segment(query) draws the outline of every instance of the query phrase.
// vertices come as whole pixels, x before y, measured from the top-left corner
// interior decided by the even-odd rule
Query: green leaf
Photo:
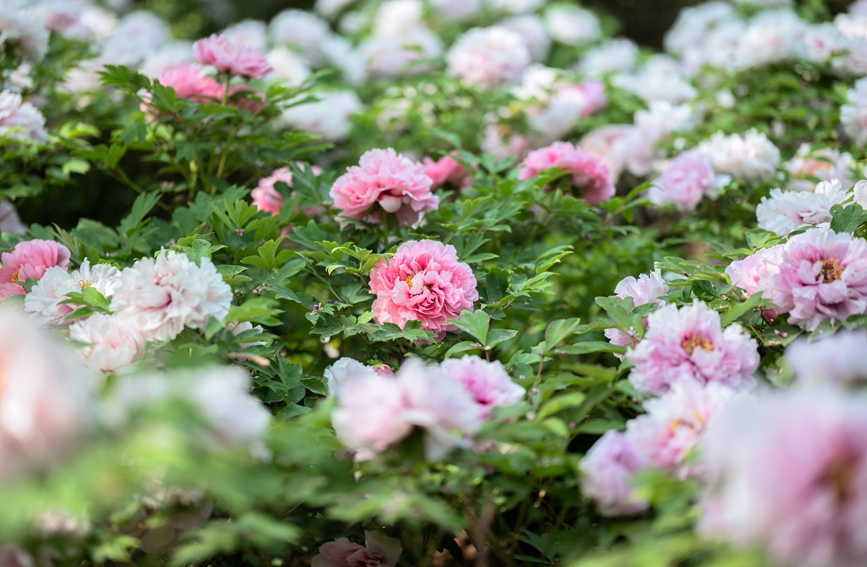
[[[837,233],[853,233],[867,218],[862,207],[858,203],[853,203],[845,207],[835,203],[831,208],[832,219],[830,227]]]
[[[470,311],[465,310],[461,312],[459,319],[447,319],[447,322],[452,323],[478,340],[481,344],[486,345],[490,320],[490,316],[482,310]]]
[[[157,192],[144,193],[139,195],[134,202],[130,212],[121,222],[119,226],[118,232],[129,236],[139,225],[160,199],[161,194]]]
[[[547,401],[540,409],[536,418],[536,422],[541,422],[546,418],[563,410],[580,406],[586,400],[586,395],[580,391],[573,390],[554,397]]]
[[[550,349],[553,348],[567,337],[574,333],[580,327],[580,318],[571,318],[567,319],[560,319],[552,321],[548,326],[545,333],[545,339]]]
[[[722,327],[724,327],[730,324],[746,313],[762,304],[763,300],[761,291],[752,295],[743,302],[733,304],[731,308],[722,315],[721,320]]]
[[[562,354],[585,354],[597,352],[604,352],[622,354],[626,353],[627,347],[615,345],[604,341],[587,341],[556,349],[556,352]]]

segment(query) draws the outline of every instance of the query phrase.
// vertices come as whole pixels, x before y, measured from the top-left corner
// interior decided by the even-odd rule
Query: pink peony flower
[[[445,320],[458,317],[463,310],[473,311],[473,304],[479,297],[476,288],[476,280],[470,267],[459,261],[454,247],[430,240],[406,242],[399,247],[390,262],[382,261],[371,270],[370,279],[371,292],[377,296],[372,306],[377,323],[393,323],[403,328],[408,320],[421,320],[422,328],[444,336],[445,332],[457,329]]]
[[[679,211],[693,211],[704,196],[714,196],[716,188],[731,179],[726,176],[716,176],[709,158],[698,152],[686,152],[674,159],[665,171],[654,183],[648,193],[649,200],[657,205],[674,204]]]
[[[636,307],[653,301],[661,305],[665,303],[659,298],[668,293],[669,287],[662,278],[660,270],[657,269],[647,274],[641,274],[638,279],[632,276],[626,277],[617,284],[614,291],[616,295],[622,299],[630,296],[633,300],[633,305]],[[620,346],[635,345],[634,335],[623,332],[619,329],[611,328],[604,331],[605,336],[613,344]]]
[[[790,323],[812,331],[825,319],[844,320],[850,316],[867,313],[867,241],[844,233],[836,234],[832,229],[814,228],[793,237],[786,243],[779,273],[773,276],[769,294],[776,309],[781,313],[788,313]]]
[[[330,191],[335,207],[341,211],[341,217],[380,222],[382,211],[396,214],[400,225],[417,223],[425,212],[436,210],[440,199],[431,193],[431,179],[425,174],[423,166],[395,152],[392,148],[370,150],[361,156],[359,165],[348,168],[346,173],[336,180]],[[379,204],[379,209],[371,210],[375,204]]]
[[[197,102],[220,101],[224,88],[219,82],[205,74],[204,70],[199,66],[183,63],[159,73],[158,82],[164,86],[173,88],[179,98],[188,98]]]
[[[413,424],[406,418],[403,392],[400,385],[393,377],[381,376],[374,372],[352,372],[342,384],[336,383],[332,393],[337,394],[338,406],[332,413],[332,424],[339,440],[347,447],[361,451],[382,452],[390,445],[406,437],[413,430]]]
[[[23,288],[18,283],[29,279],[40,280],[48,269],[55,266],[65,269],[69,265],[70,253],[66,247],[55,242],[38,239],[18,243],[11,252],[5,252],[0,255],[0,284],[14,284],[20,289],[20,293],[10,293],[15,290],[11,287],[6,291],[12,295],[18,295],[23,294]]]
[[[437,161],[425,156],[423,165],[425,174],[432,180],[431,190],[435,190],[446,184],[451,184],[457,186],[461,186],[468,177],[468,172],[460,163],[450,156],[444,156]]]
[[[849,196],[839,180],[835,179],[829,182],[820,182],[813,192],[806,191],[782,191],[778,189],[772,189],[768,197],[763,197],[756,209],[756,214],[758,227],[783,237],[803,226],[829,226],[832,219],[830,208],[836,204],[842,204]]]
[[[311,567],[395,567],[403,550],[400,541],[394,538],[382,536],[374,532],[365,531],[365,547],[353,542],[345,538],[341,538],[333,542],[327,543],[320,547],[320,553],[312,559]]]
[[[565,173],[570,174],[573,187],[582,190],[582,196],[588,203],[597,204],[608,200],[614,196],[615,188],[612,182],[608,167],[595,157],[567,142],[556,142],[550,146],[533,151],[527,156],[519,173],[519,179],[524,180],[529,179],[544,171],[557,167],[562,168]]]
[[[628,125],[609,125],[591,131],[584,135],[578,144],[581,149],[598,159],[609,168],[613,184],[615,183],[635,152],[630,147],[639,138],[635,134],[635,127]],[[649,153],[653,148],[648,148]]]
[[[288,166],[276,170],[269,176],[261,179],[256,188],[251,191],[252,200],[254,205],[256,205],[259,211],[264,211],[272,215],[277,215],[282,207],[285,203],[285,198],[278,191],[275,186],[277,182],[283,182],[291,188],[292,186],[292,174]],[[317,166],[312,166],[311,171],[316,175],[322,174],[322,169]]]
[[[818,385],[830,383],[844,385],[867,382],[867,330],[839,332],[826,338],[809,343],[802,338],[787,346],[785,357],[792,369],[798,382]]]
[[[29,140],[36,142],[47,142],[47,133],[45,129],[45,117],[31,102],[24,102],[20,94],[2,90],[0,94],[0,137],[8,135],[10,139]]]
[[[580,484],[583,495],[595,501],[599,514],[611,517],[637,515],[648,509],[648,502],[641,499],[630,484],[633,476],[647,464],[644,455],[636,449],[623,433],[611,430],[605,433],[594,445],[580,462],[581,477]]]
[[[479,415],[482,420],[487,419],[493,407],[513,405],[523,399],[525,392],[524,388],[513,382],[511,378],[499,361],[489,362],[476,356],[466,355],[459,359],[449,359],[442,362],[440,368],[444,374],[461,382],[474,399],[479,408]]]
[[[25,295],[26,293],[23,287],[17,284],[7,283],[0,283],[0,300],[4,300],[14,296],[21,295]]]
[[[193,45],[196,60],[203,65],[213,65],[219,71],[250,78],[263,78],[271,69],[265,56],[257,49],[234,44],[229,41],[222,35],[215,35],[196,41]]]
[[[324,375],[327,381],[329,393],[334,396],[339,395],[338,391],[341,386],[349,381],[359,378],[371,373],[387,377],[392,377],[395,375],[387,365],[380,365],[376,367],[369,366],[347,357],[339,358],[332,366],[325,370]]]
[[[644,338],[637,346],[626,353],[626,358],[635,365],[628,378],[639,392],[651,395],[660,395],[670,390],[673,385],[686,381],[696,381],[702,384],[713,382],[736,389],[751,388],[755,383],[753,375],[760,364],[756,341],[745,334],[740,325],[734,324],[722,330],[719,314],[697,300],[691,305],[679,308],[672,304],[662,306],[648,317],[648,328]]]
[[[502,84],[517,83],[531,59],[527,46],[520,35],[503,27],[496,26],[488,28],[472,28],[457,40],[446,55],[448,75],[456,77],[466,83],[489,91]]]
[[[700,529],[705,535],[722,538],[740,546],[762,545],[766,548],[773,563],[795,567],[855,567],[867,564],[867,415],[867,400],[860,394],[856,395],[831,388],[797,388],[778,395],[767,395],[757,400],[732,400],[719,423],[706,437],[703,449],[703,465],[710,479],[702,502],[703,514]]]
[[[703,386],[696,382],[691,381],[675,384],[670,391],[659,398],[648,400],[644,405],[646,413],[628,422],[626,438],[646,456],[648,466],[676,473],[681,478],[701,473],[692,465],[684,464],[684,460],[701,442],[706,432],[719,417],[729,400],[735,395],[735,391],[716,383],[709,383]]]
[[[765,293],[764,297],[769,299],[769,291],[774,275],[778,273],[783,254],[784,245],[776,245],[766,249],[761,249],[742,260],[732,262],[725,270],[733,285],[743,290],[747,296],[760,292]],[[770,309],[765,309],[763,314],[766,319],[773,320],[778,314],[776,310]]]

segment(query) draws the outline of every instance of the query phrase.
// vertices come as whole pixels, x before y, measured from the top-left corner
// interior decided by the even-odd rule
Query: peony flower
[[[647,413],[639,416],[627,423],[626,438],[647,457],[647,466],[671,472],[682,478],[702,474],[695,466],[683,463],[685,459],[702,441],[705,434],[719,418],[728,402],[735,394],[734,390],[716,383],[701,384],[691,381],[674,384],[671,390],[659,398],[646,401],[644,407]]]
[[[362,155],[358,166],[349,167],[346,173],[336,180],[330,192],[335,207],[340,210],[342,217],[378,222],[382,220],[382,212],[396,214],[400,225],[413,224],[419,221],[425,212],[436,210],[440,199],[431,193],[431,180],[424,172],[424,167],[389,148],[371,150]],[[379,206],[373,210],[374,204]]]
[[[420,0],[386,0],[379,5],[373,25],[373,34],[379,36],[385,36],[398,37],[406,35],[421,23],[422,12],[424,7]]]
[[[27,228],[22,222],[18,213],[13,204],[5,198],[0,201],[0,232],[12,234],[22,234],[26,233]]]
[[[321,100],[294,106],[285,109],[278,120],[278,124],[321,136],[325,141],[336,142],[345,140],[348,136],[352,127],[351,117],[361,111],[363,107],[361,102],[354,91],[348,90],[320,94]]]
[[[476,356],[466,355],[459,359],[449,359],[442,362],[440,368],[443,374],[459,381],[472,396],[479,408],[479,417],[483,420],[487,419],[493,407],[514,405],[523,399],[525,392],[524,388],[514,382],[499,361],[489,362]]]
[[[744,135],[734,134],[727,136],[721,132],[717,132],[708,140],[702,143],[698,148],[711,159],[713,167],[716,172],[730,175],[736,179],[753,182],[770,180],[775,174],[780,157],[778,148],[763,134],[755,130],[750,130]]]
[[[2,90],[0,94],[0,137],[7,136],[11,139],[24,140],[30,140],[34,142],[43,143],[47,141],[47,133],[45,129],[45,118],[40,111],[29,102],[24,102],[20,94]]]
[[[635,135],[635,128],[630,125],[609,125],[590,131],[581,138],[578,147],[598,159],[607,166],[612,178],[612,183],[616,183],[627,164],[636,153],[630,146],[635,142],[641,142]],[[653,151],[648,147],[647,152]]]
[[[530,147],[530,142],[526,137],[519,134],[512,133],[508,126],[495,124],[488,124],[483,132],[482,139],[480,143],[482,151],[487,154],[494,154],[499,161],[505,160],[509,157],[521,157],[525,155]]]
[[[815,228],[792,237],[785,246],[779,272],[772,277],[769,295],[776,309],[781,313],[789,313],[789,323],[814,331],[824,319],[844,320],[850,316],[867,313],[867,241],[845,233],[837,234],[831,229]]]
[[[602,32],[598,17],[591,11],[576,5],[564,4],[555,4],[548,7],[545,11],[545,24],[551,36],[554,40],[567,45],[575,45],[593,42],[600,38]]]
[[[312,559],[311,567],[395,567],[403,550],[400,541],[396,539],[379,535],[375,532],[365,531],[365,547],[343,538],[322,545],[319,550],[319,554]]]
[[[730,176],[716,176],[709,158],[704,154],[697,152],[687,152],[680,155],[670,163],[667,169],[654,183],[648,193],[649,200],[656,205],[674,204],[679,211],[693,211],[704,196],[714,196],[717,188],[725,184],[730,180]]]
[[[546,29],[545,25],[542,20],[538,15],[529,13],[512,16],[500,22],[496,25],[512,32],[521,37],[530,55],[531,61],[536,62],[542,62],[546,60],[550,51],[551,45],[551,40]]]
[[[609,517],[638,515],[648,509],[648,502],[641,499],[631,484],[633,476],[647,465],[644,455],[636,449],[623,433],[612,430],[607,432],[597,441],[580,462],[581,475],[580,480],[581,491],[584,496],[594,501],[600,514]]]
[[[431,0],[430,3],[438,16],[449,22],[462,22],[472,20],[482,8],[483,4],[483,0]]]
[[[38,239],[19,242],[11,252],[5,252],[0,255],[0,284],[12,284],[19,288],[22,294],[24,289],[18,284],[29,279],[40,280],[48,269],[56,265],[65,270],[70,260],[70,252],[66,247],[55,242]]]
[[[615,72],[630,72],[635,66],[638,55],[638,47],[632,40],[621,38],[616,38],[589,49],[578,63],[577,70],[584,75],[595,77],[600,77]]]
[[[351,86],[361,86],[368,80],[369,71],[366,56],[350,42],[346,37],[334,35],[328,37],[320,46],[321,54],[327,62],[342,74],[343,79]],[[428,37],[423,39],[423,45],[416,44],[425,54],[433,53],[434,41],[439,42],[437,36],[432,39]],[[436,45],[440,54],[442,48],[441,43],[437,43]]]
[[[717,426],[705,438],[702,465],[708,473],[707,491],[702,500],[703,516],[699,530],[706,535],[724,539],[740,546],[764,546],[774,564],[796,567],[855,567],[867,563],[867,540],[863,537],[867,507],[867,399],[831,388],[801,388],[776,395],[766,395],[758,400],[732,400]]]
[[[48,50],[49,31],[37,13],[26,8],[23,3],[13,2],[5,2],[0,7],[0,49],[6,49],[6,45],[10,46],[15,54],[32,62],[37,63],[43,60]]]
[[[422,321],[421,328],[436,333],[441,339],[447,331],[457,329],[446,319],[459,317],[462,311],[474,309],[473,304],[479,297],[476,288],[477,283],[470,266],[459,261],[454,247],[429,240],[403,242],[389,262],[383,260],[370,271],[370,292],[376,295],[373,305],[375,319],[379,324],[394,323],[402,329],[410,319]]]
[[[92,268],[86,258],[78,269],[70,273],[63,268],[56,266],[48,268],[42,277],[25,298],[24,309],[41,325],[63,326],[67,324],[66,317],[82,305],[61,303],[66,300],[69,293],[81,293],[84,288],[92,287],[108,298],[112,296],[118,283],[120,273],[117,268],[108,264],[98,264]]]
[[[103,313],[95,313],[87,318],[76,322],[71,325],[69,331],[69,339],[84,345],[79,351],[83,359],[92,370],[105,373],[113,372],[132,363],[140,357],[143,351],[145,342],[134,323],[118,315],[110,315]]]
[[[682,54],[692,50],[699,50],[703,41],[706,37],[709,30],[719,23],[733,17],[733,10],[729,3],[717,0],[682,8],[678,14],[676,21],[666,33],[664,39],[664,46],[667,51],[678,54]]]
[[[212,78],[206,75],[203,69],[199,66],[182,63],[176,67],[163,71],[158,78],[158,82],[164,86],[171,87],[179,98],[191,99],[196,102],[213,102],[221,100],[225,87]]]
[[[840,120],[846,133],[852,138],[854,142],[860,146],[867,144],[867,78],[862,78],[855,82],[854,88],[847,90],[847,104],[842,105],[840,109]]]
[[[814,192],[794,191],[783,191],[779,189],[772,189],[768,197],[763,197],[761,202],[756,209],[758,227],[783,237],[803,226],[829,226],[832,219],[830,208],[836,204],[842,204],[849,196],[842,186],[839,180],[834,179],[830,182],[822,182],[817,185]]]
[[[473,28],[460,37],[446,54],[447,74],[457,78],[466,83],[484,90],[490,90],[502,84],[517,83],[531,59],[526,45],[519,35],[504,28],[495,26],[488,28]]]
[[[146,56],[139,70],[143,74],[152,78],[159,78],[161,74],[169,70],[184,65],[189,65],[192,59],[192,43],[185,41],[171,41]],[[166,86],[165,81],[159,81]]]
[[[660,395],[670,390],[674,384],[689,381],[696,381],[701,384],[716,383],[740,390],[752,387],[755,383],[753,376],[758,367],[759,359],[756,341],[744,333],[740,325],[734,324],[722,329],[719,314],[697,300],[693,304],[679,308],[672,304],[663,305],[648,317],[648,326],[644,339],[626,353],[626,358],[635,365],[629,376],[629,380],[638,391],[647,395]]]
[[[16,309],[0,309],[0,374],[3,378],[0,394],[0,477],[7,478],[19,475],[36,467],[53,462],[75,447],[88,430],[95,404],[93,377],[66,348],[47,335]]]
[[[429,157],[424,158],[423,166],[424,172],[432,181],[431,189],[434,190],[439,188],[446,184],[461,186],[468,177],[468,172],[463,166],[452,157],[447,155],[436,161]]]
[[[112,311],[132,322],[140,331],[145,340],[152,341],[170,340],[177,336],[185,326],[194,329],[204,329],[211,316],[221,321],[227,316],[232,297],[232,291],[216,270],[210,259],[202,258],[199,265],[191,261],[182,253],[162,250],[155,258],[143,258],[121,272],[120,283],[111,302]]]
[[[275,45],[295,48],[303,54],[308,63],[318,63],[320,59],[320,46],[331,34],[330,27],[326,21],[312,13],[303,10],[293,9],[288,9],[280,12],[269,22],[269,33]]]
[[[633,299],[633,303],[635,307],[653,302],[663,306],[664,302],[660,298],[669,292],[669,287],[662,278],[661,271],[657,269],[647,274],[640,274],[638,278],[629,276],[620,281],[614,289],[615,294],[622,299],[629,297]],[[635,345],[634,336],[617,329],[611,328],[604,331],[605,336],[613,344],[620,346]]]
[[[558,166],[566,173],[570,174],[572,184],[575,189],[582,190],[582,196],[589,204],[597,204],[609,200],[615,193],[608,168],[595,157],[567,142],[556,142],[550,146],[531,152],[525,160],[519,174],[519,179],[524,180],[532,178],[542,172]]]
[[[203,65],[213,65],[218,71],[250,78],[262,78],[271,71],[266,58],[259,49],[244,46],[232,43],[223,35],[214,34],[209,37],[196,41],[193,45],[196,60]]]
[[[408,75],[415,75],[430,71],[433,67],[426,62],[441,56],[443,49],[442,43],[438,36],[423,26],[418,26],[405,35],[399,36],[384,35],[371,37],[359,47],[372,76],[387,78]]]
[[[261,21],[250,19],[245,19],[230,26],[223,30],[222,34],[228,42],[243,47],[253,49],[260,51],[265,51],[267,44],[267,27],[265,23]]]
[[[678,62],[665,56],[658,55],[652,58],[636,72],[629,74],[620,74],[612,77],[613,84],[636,95],[649,104],[653,102],[666,102],[673,105],[680,105],[693,99],[699,94],[686,77],[686,70]]]
[[[791,10],[773,10],[759,13],[750,20],[744,33],[739,40],[738,48],[735,54],[734,64],[737,69],[748,69],[778,63],[798,60],[801,55],[804,34],[808,25]]]
[[[335,396],[339,396],[339,388],[344,384],[352,380],[358,379],[372,373],[380,376],[391,377],[394,375],[390,368],[386,365],[380,365],[376,367],[372,367],[361,363],[351,358],[344,357],[337,360],[333,365],[326,369],[324,373],[328,386],[329,394]]]
[[[823,339],[808,343],[805,339],[798,339],[787,347],[785,357],[794,372],[796,378],[800,383],[817,385],[828,384],[846,385],[864,382],[867,378],[867,331],[842,331]]]
[[[815,180],[829,182],[835,179],[839,179],[843,189],[849,190],[854,184],[851,171],[854,165],[854,161],[851,155],[847,152],[840,153],[836,148],[824,148],[813,152],[809,144],[802,144],[793,158],[784,164],[789,173],[791,178],[786,188],[791,191],[813,191],[816,186]]]
[[[783,256],[783,245],[778,245],[760,250],[742,260],[732,262],[725,270],[733,285],[743,290],[748,297],[758,292],[763,292],[765,298],[769,298],[768,292],[771,287],[773,278],[779,271]],[[767,318],[772,319],[777,315],[775,310],[764,311]]]

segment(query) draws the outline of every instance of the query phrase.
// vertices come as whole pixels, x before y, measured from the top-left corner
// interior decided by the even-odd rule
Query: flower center
[[[93,283],[87,280],[83,279],[78,282],[80,288],[84,288],[91,287]]]
[[[681,343],[681,346],[686,353],[691,356],[695,350],[699,347],[705,351],[710,352],[714,350],[713,343],[705,336],[699,333],[686,337]]]
[[[702,432],[707,423],[706,418],[697,410],[693,410],[692,414],[695,418],[695,422],[677,418],[671,422],[669,428],[670,433],[674,433],[678,428],[685,427],[695,432]]]
[[[833,492],[838,504],[842,504],[846,502],[851,498],[855,484],[855,479],[857,471],[857,463],[852,457],[844,457],[833,462],[825,478],[827,485]]]
[[[826,260],[822,261],[821,274],[824,283],[828,284],[840,279],[843,271],[843,267],[837,258],[831,258]]]
[[[18,280],[19,272],[21,270],[16,270],[12,275],[11,282],[13,283],[17,283],[20,281]]]

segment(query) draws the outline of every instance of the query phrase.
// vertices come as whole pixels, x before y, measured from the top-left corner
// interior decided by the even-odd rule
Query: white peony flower
[[[267,53],[267,57],[268,63],[272,70],[268,75],[268,79],[276,80],[288,86],[297,86],[303,83],[311,73],[310,69],[303,59],[295,52],[283,47],[277,47]]]
[[[22,223],[17,211],[12,203],[3,198],[0,202],[0,233],[21,234],[26,232],[26,226]]]
[[[842,106],[840,110],[840,119],[846,133],[860,146],[867,144],[867,78],[863,78],[855,82],[854,88],[847,91],[847,103]]]
[[[259,20],[247,19],[236,23],[226,28],[222,33],[226,39],[235,44],[261,51],[265,51],[267,44],[267,27],[265,23]]]
[[[374,368],[347,357],[344,357],[339,359],[331,366],[325,370],[324,375],[327,381],[329,395],[337,397],[340,387],[348,381],[362,377],[371,374],[377,374]]]
[[[79,351],[83,359],[92,370],[105,373],[113,372],[132,363],[141,356],[145,342],[134,323],[119,315],[110,315],[103,313],[96,313],[85,319],[77,322],[70,326],[70,339],[74,341],[85,345]]]
[[[41,325],[67,326],[66,318],[81,305],[63,303],[69,293],[81,293],[85,287],[93,287],[108,299],[112,296],[119,282],[120,272],[117,268],[108,264],[97,264],[91,268],[89,260],[85,259],[78,270],[71,272],[57,266],[48,268],[43,276],[25,298],[24,310],[31,313],[31,317]]]
[[[482,89],[489,90],[503,84],[513,84],[519,82],[525,69],[530,64],[530,53],[522,38],[516,33],[501,27],[496,26],[487,28],[473,28],[460,37],[447,53],[446,57],[448,65],[447,74],[458,78],[464,82]]]
[[[305,11],[294,9],[288,9],[277,14],[269,24],[269,33],[273,43],[277,46],[286,46],[299,50],[310,63],[316,63],[320,58],[319,50],[323,41],[331,35],[331,30],[326,22],[314,14]]]
[[[29,102],[24,102],[20,94],[3,91],[0,95],[0,136],[8,136],[13,139],[23,140],[27,139],[36,142],[44,142],[48,139],[45,129],[45,118],[39,110]]]
[[[221,321],[227,315],[232,298],[232,291],[216,270],[210,259],[202,258],[199,266],[182,253],[162,250],[155,258],[143,258],[121,272],[120,283],[111,302],[111,308],[118,315],[127,319],[137,326],[145,340],[152,341],[170,340],[178,335],[185,327],[203,330],[211,316]]]
[[[541,62],[547,60],[551,45],[551,40],[540,17],[534,14],[521,14],[504,20],[497,25],[509,30],[521,36],[530,54],[532,61]]]
[[[831,207],[836,204],[843,204],[849,195],[837,179],[829,182],[821,182],[816,187],[815,192],[771,190],[769,197],[763,197],[756,210],[756,214],[759,228],[770,231],[781,237],[785,236],[802,226],[828,226],[832,218],[830,211]]]
[[[683,8],[679,13],[675,22],[665,35],[664,40],[664,48],[671,53],[681,54],[691,50],[698,49],[706,37],[708,31],[718,23],[732,18],[734,14],[731,5],[726,2],[717,0]]]
[[[638,47],[631,39],[617,38],[606,42],[587,51],[577,66],[578,71],[589,76],[601,76],[615,72],[627,72],[632,70],[636,63],[638,55]]]
[[[9,45],[19,56],[34,62],[38,62],[44,59],[48,49],[49,31],[36,11],[30,9],[25,3],[12,0],[8,0],[0,4],[0,50]]]
[[[747,69],[776,63],[797,60],[802,44],[802,39],[808,25],[791,10],[778,10],[758,13],[748,24],[747,30],[740,40],[735,63],[737,69]]]
[[[193,58],[192,43],[187,41],[172,41],[147,54],[139,69],[141,73],[151,78],[158,78],[161,73],[167,70],[178,67],[182,63],[191,63]]]
[[[361,85],[368,79],[368,63],[364,54],[353,46],[345,37],[334,35],[323,41],[320,47],[322,53],[328,63],[341,72],[345,81],[351,85]]]
[[[352,127],[351,117],[362,110],[363,105],[354,91],[346,90],[320,94],[321,100],[288,108],[284,110],[278,122],[282,126],[289,127],[320,135],[327,141],[341,141],[347,137]]]
[[[359,48],[366,58],[371,75],[379,77],[391,77],[417,74],[429,71],[432,67],[425,61],[441,56],[443,48],[442,43],[438,36],[423,26],[418,26],[403,36],[374,36],[365,41]]]
[[[730,175],[734,178],[752,182],[769,180],[775,175],[780,156],[779,150],[765,135],[753,129],[749,131],[744,135],[734,134],[727,136],[721,132],[717,132],[708,140],[699,145],[699,150],[707,154],[711,158],[715,172]]]
[[[327,20],[333,20],[348,7],[353,4],[356,0],[316,0],[314,6],[314,11]]]
[[[794,157],[783,165],[791,177],[786,189],[793,191],[813,191],[817,182],[810,178],[816,178],[820,181],[830,181],[838,178],[844,189],[848,189],[853,186],[852,171],[855,164],[853,157],[847,152],[841,152],[834,148],[824,148],[813,151],[809,143],[805,143],[800,146]]]
[[[598,17],[591,11],[575,5],[563,4],[555,4],[548,7],[544,12],[545,23],[552,38],[561,43],[568,45],[586,44],[595,41],[601,37],[601,27]]]
[[[421,18],[424,6],[420,0],[387,0],[379,5],[372,30],[374,35],[388,37],[403,37],[407,35],[417,26],[421,24]]]
[[[481,11],[483,4],[483,0],[429,0],[431,5],[438,15],[446,21],[455,22],[464,22],[472,19]]]

